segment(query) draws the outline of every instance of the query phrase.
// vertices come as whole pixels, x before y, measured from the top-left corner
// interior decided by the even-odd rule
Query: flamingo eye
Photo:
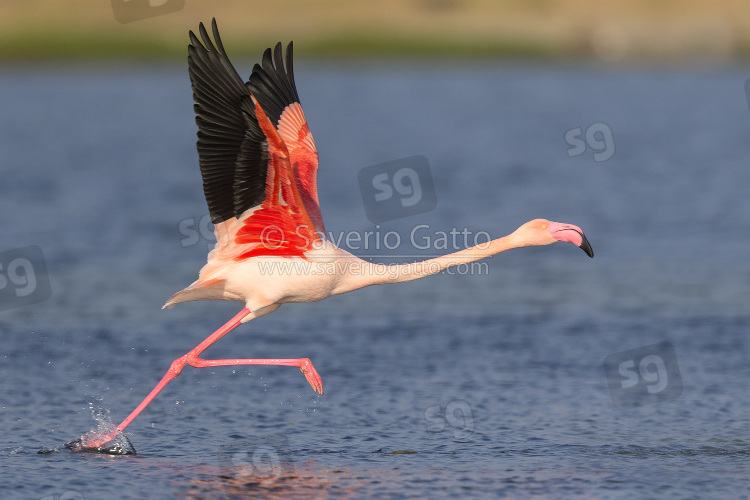
[[[547,224],[542,224],[541,227],[542,229],[546,229],[547,228]]]

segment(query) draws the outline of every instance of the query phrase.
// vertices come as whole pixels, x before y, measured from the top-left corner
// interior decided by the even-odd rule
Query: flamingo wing
[[[226,55],[214,18],[212,25],[214,44],[202,23],[198,29],[203,43],[191,32],[188,62],[195,103],[196,121],[198,128],[198,148],[204,191],[213,222],[228,241],[222,242],[239,245],[250,244],[261,238],[260,231],[271,222],[286,230],[290,222],[309,226],[298,231],[310,244],[318,238],[317,231],[324,231],[317,195],[316,182],[318,155],[300,104],[294,81],[292,61],[292,43],[287,47],[285,68],[280,42],[274,50],[266,49],[261,64],[256,64],[248,81],[244,84]],[[277,220],[256,214],[260,209],[286,215]],[[248,232],[257,232],[254,238],[248,238]],[[240,228],[245,236],[240,238]]]
[[[278,162],[272,161],[267,134],[258,122],[254,97],[270,123],[287,147],[288,177],[295,180],[295,187],[299,190],[303,206],[295,208],[306,211],[316,222],[315,229],[323,230],[318,201],[316,180],[318,164],[318,154],[300,103],[295,84],[292,62],[292,43],[287,47],[285,68],[280,42],[273,52],[266,48],[261,64],[256,64],[248,81],[244,84],[230,61],[223,46],[215,18],[212,23],[213,43],[202,23],[199,30],[202,41],[191,31],[188,52],[188,64],[195,103],[196,122],[198,126],[198,152],[203,180],[203,189],[214,224],[241,217],[245,212],[260,205],[266,198],[268,173]]]
[[[293,66],[293,43],[291,41],[286,50],[286,67],[285,69],[281,43],[276,44],[273,54],[269,47],[264,53],[261,64],[256,64],[246,85],[251,94],[255,97],[287,148],[289,165],[291,169],[290,174],[296,181],[296,186],[305,210],[314,224],[315,231],[325,232],[319,205],[317,190],[318,153],[299,100],[294,79]]]

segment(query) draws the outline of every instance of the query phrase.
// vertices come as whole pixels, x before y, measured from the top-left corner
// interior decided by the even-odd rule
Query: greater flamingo
[[[366,262],[327,241],[318,199],[316,181],[318,154],[299,101],[293,74],[291,42],[286,49],[285,66],[280,43],[264,52],[261,64],[255,64],[248,82],[244,83],[228,59],[214,18],[212,25],[214,44],[202,23],[198,27],[203,44],[191,30],[188,61],[198,128],[198,149],[204,192],[215,229],[217,242],[196,282],[169,298],[164,307],[169,308],[180,302],[199,300],[241,300],[245,305],[235,316],[188,353],[174,360],[165,375],[150,393],[113,432],[78,444],[78,448],[98,450],[133,421],[164,387],[188,365],[195,367],[254,365],[294,366],[300,369],[316,393],[323,394],[322,380],[309,359],[229,359],[209,360],[199,357],[203,351],[241,324],[274,311],[284,303],[316,301],[371,285],[409,281],[437,273],[452,266],[476,261],[513,248],[548,245],[557,241],[572,242],[593,258],[593,251],[580,227],[538,218],[524,224],[511,234],[480,245],[430,260],[391,267]],[[290,261],[310,268],[288,267]]]

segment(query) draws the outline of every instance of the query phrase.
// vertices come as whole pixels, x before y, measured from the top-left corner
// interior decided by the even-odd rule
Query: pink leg
[[[322,381],[309,359],[305,358],[295,359],[237,359],[205,360],[199,357],[199,354],[239,325],[242,319],[252,312],[244,307],[238,314],[188,353],[174,361],[165,375],[152,391],[128,417],[116,429],[122,431],[127,427],[170,381],[180,374],[186,363],[198,368],[205,367],[238,365],[267,365],[296,366],[300,369],[314,390],[319,394],[323,393]]]

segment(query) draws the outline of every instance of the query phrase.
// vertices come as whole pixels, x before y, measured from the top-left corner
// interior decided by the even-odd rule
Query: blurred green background
[[[0,61],[111,58],[136,59],[185,58],[188,30],[216,16],[224,39],[235,56],[253,55],[279,40],[295,40],[298,54],[337,56],[393,55],[564,58],[591,58],[613,62],[633,60],[683,61],[688,60],[728,60],[750,55],[750,2],[743,0],[307,0],[202,0],[1,0],[0,5]]]

